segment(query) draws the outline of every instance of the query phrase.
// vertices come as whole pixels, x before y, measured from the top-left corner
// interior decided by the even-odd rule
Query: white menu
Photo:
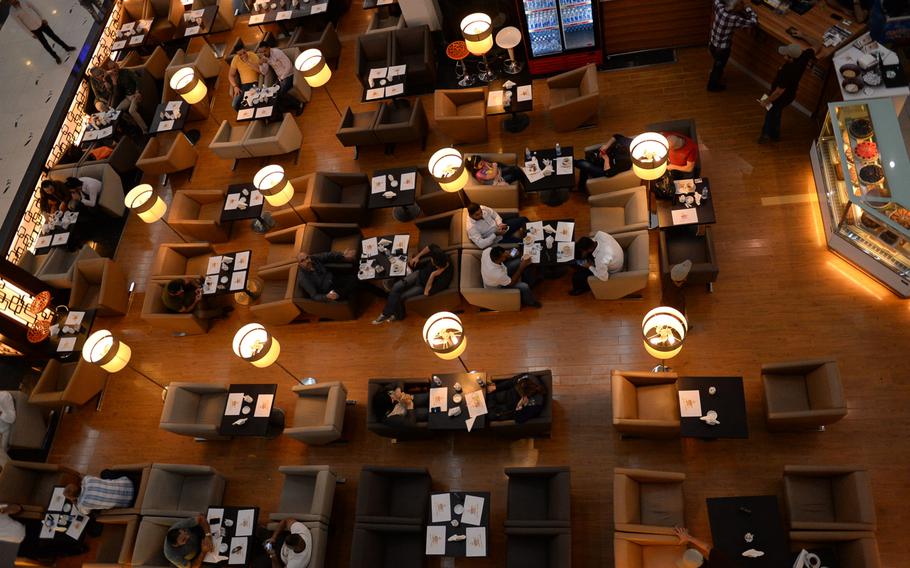
[[[236,565],[237,564],[243,564],[246,555],[246,551],[248,544],[248,537],[236,537],[230,540],[230,555],[228,560],[228,564]]]
[[[408,248],[409,240],[410,236],[407,234],[402,234],[400,235],[395,235],[393,240],[392,249],[394,251],[402,250],[406,253]]]
[[[487,107],[501,107],[503,103],[503,90],[495,90],[489,92],[487,100]]]
[[[402,191],[409,190],[413,190],[416,185],[416,172],[409,172],[401,175],[400,188]]]
[[[672,220],[674,225],[690,224],[698,222],[697,210],[693,208],[688,209],[675,209],[671,211]]]
[[[248,22],[249,25],[259,24],[263,22],[265,18],[265,14],[258,14],[254,15],[251,15]]]
[[[65,326],[79,326],[82,322],[85,315],[85,311],[70,311],[67,316],[64,323]]]
[[[369,71],[368,79],[376,79],[385,78],[388,72],[388,68],[382,67],[384,68],[374,68]]]
[[[276,21],[282,20],[286,20],[291,19],[292,15],[292,11],[281,11],[276,14]]]
[[[141,35],[136,35],[130,38],[129,40],[129,44],[132,45],[136,45],[142,43],[145,37],[144,33]]]
[[[396,65],[388,68],[388,72],[387,76],[390,78],[398,76],[405,75],[406,71],[406,65]]]
[[[227,400],[225,412],[224,411],[225,416],[235,416],[240,414],[241,408],[243,405],[243,401],[244,393],[230,393]]]
[[[76,337],[67,337],[59,340],[57,348],[57,352],[65,353],[66,352],[71,352],[75,350]]]
[[[678,392],[680,411],[680,417],[701,417],[702,414],[700,398],[700,394],[698,390],[683,390]]]
[[[427,532],[426,549],[425,551],[426,555],[445,555],[446,535],[446,526],[427,526]]]
[[[477,526],[481,525],[483,510],[485,498],[472,495],[468,495],[465,497],[464,508],[461,519],[462,524]]]
[[[270,394],[262,394],[257,397],[256,406],[254,412],[254,417],[269,417],[273,403],[274,395]]]
[[[558,221],[556,229],[556,235],[555,240],[558,242],[567,242],[572,240],[574,230],[575,222],[570,222]]]
[[[249,199],[249,203],[250,207],[254,207],[258,206],[263,203],[263,195],[259,191],[254,189],[250,193]]]
[[[314,5],[311,9],[311,14],[314,14],[326,12],[328,4],[327,2],[325,3]]]
[[[362,242],[362,251],[365,256],[370,257],[378,255],[378,248],[377,237],[365,239]]]
[[[243,509],[238,512],[236,524],[235,535],[239,537],[251,536],[254,528],[254,515],[255,511],[252,509]],[[273,395],[267,395],[270,397]]]
[[[260,107],[255,110],[255,118],[262,118],[271,116],[273,112],[273,106],[269,106],[267,107]]]
[[[486,556],[486,527],[466,527],[466,557],[482,557]]]
[[[51,514],[47,514],[44,519],[41,526],[41,530],[39,534],[39,538],[48,539],[53,538],[56,532],[57,520],[57,515]]]
[[[118,41],[113,42],[111,50],[115,51],[123,49],[126,45],[126,40],[118,40]]]
[[[82,515],[74,515],[68,528],[65,534],[75,540],[79,539],[88,522],[89,518]]]
[[[575,259],[575,243],[572,241],[560,243],[557,247],[557,262],[567,262]]]
[[[573,158],[570,156],[566,157],[562,157],[556,158],[556,171],[557,175],[567,175],[573,173]]]
[[[211,294],[215,292],[217,285],[217,275],[206,276],[203,286],[203,294]]]
[[[380,87],[381,88],[376,88],[368,89],[366,93],[366,100],[372,100],[384,97],[384,89]]]
[[[173,129],[174,125],[174,120],[163,120],[159,122],[157,130],[159,132],[165,132]]]
[[[55,246],[65,244],[68,240],[70,233],[59,233],[53,236],[51,244]]]
[[[222,256],[220,255],[209,257],[207,265],[206,274],[217,274],[220,272],[222,260]]]
[[[385,88],[385,95],[389,97],[403,94],[404,90],[404,85],[400,83],[398,84],[390,85]]]
[[[249,263],[250,251],[245,251],[236,254],[234,258],[234,270],[242,270],[247,268]]]
[[[237,116],[237,120],[243,120],[253,118],[255,109],[248,108],[246,109],[242,109],[238,111]]]
[[[245,271],[241,271],[233,273],[230,281],[229,290],[234,291],[242,290],[245,285],[247,272]]]
[[[518,86],[516,90],[517,101],[521,102],[533,99],[532,98],[532,85],[525,85],[523,86]]]
[[[447,412],[448,408],[447,406],[448,400],[448,389],[445,387],[435,387],[430,389],[430,403],[429,405],[430,409],[439,408],[441,412]]]
[[[386,188],[386,176],[382,175],[371,178],[371,194],[377,194],[385,192]]]
[[[237,208],[239,204],[240,195],[235,193],[233,194],[229,194],[225,202],[224,209],[226,211],[233,210]]]
[[[465,399],[467,406],[469,416],[473,418],[477,416],[484,415],[488,412],[485,402],[484,391],[481,389],[466,394]]]
[[[52,236],[50,235],[44,235],[37,238],[35,242],[35,248],[38,249],[46,247],[51,244]]]
[[[194,26],[186,28],[185,33],[185,37],[195,35],[199,33],[200,31],[200,26]]]
[[[48,511],[62,511],[64,506],[66,503],[66,499],[64,495],[65,487],[55,487],[52,494],[48,507]]]
[[[448,522],[451,520],[451,499],[449,493],[444,493],[442,494],[435,494],[431,495],[431,517],[433,523]]]

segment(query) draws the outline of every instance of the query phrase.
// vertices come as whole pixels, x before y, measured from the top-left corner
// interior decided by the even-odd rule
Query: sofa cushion
[[[669,527],[685,525],[683,506],[684,500],[682,485],[678,483],[641,483],[639,487],[640,493],[640,504],[641,510],[640,514],[641,524]]]
[[[560,104],[579,98],[581,95],[578,87],[572,87],[568,88],[550,88],[550,106]]]
[[[293,427],[299,427],[314,426],[323,424],[325,419],[326,403],[326,398],[318,396],[303,396],[298,398],[293,419]]]
[[[794,509],[790,511],[791,520],[796,519],[805,522],[835,522],[835,513],[831,482],[830,478],[789,475],[785,477],[785,488],[790,506]]]
[[[804,411],[809,409],[809,400],[805,380],[802,376],[794,375],[767,375],[766,379],[768,408],[774,412],[783,412]]]
[[[638,410],[638,418],[645,420],[666,420],[673,416],[675,407],[678,403],[675,391],[675,385],[656,385],[640,386],[636,389]]]
[[[592,229],[606,231],[618,228],[625,226],[625,212],[623,208],[617,207],[591,207],[590,211],[591,225]]]
[[[465,117],[474,117],[483,116],[485,111],[485,101],[481,100],[475,100],[456,107],[456,116]]]

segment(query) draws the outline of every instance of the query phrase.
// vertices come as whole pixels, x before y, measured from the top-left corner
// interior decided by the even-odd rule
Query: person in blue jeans
[[[774,80],[771,85],[770,93],[766,95],[771,107],[767,110],[761,134],[758,140],[759,145],[770,141],[778,141],[780,137],[781,122],[783,110],[795,100],[800,81],[808,65],[816,57],[813,49],[804,49],[796,44],[789,44],[778,48],[779,53],[785,57],[785,62],[779,69]]]
[[[387,322],[405,319],[405,300],[421,295],[429,296],[447,289],[451,283],[454,273],[454,269],[448,255],[437,245],[431,243],[407,263],[414,269],[411,273],[397,281],[392,288],[383,311],[372,323],[376,325]],[[420,262],[424,256],[429,256],[430,262]]]
[[[589,178],[612,177],[624,171],[631,169],[632,165],[630,150],[631,139],[620,134],[614,134],[610,140],[592,152],[586,152],[584,159],[575,160],[574,165],[579,171],[577,190],[583,192],[587,192],[586,183]]]
[[[522,304],[534,307],[541,307],[540,303],[531,291],[531,287],[535,280],[531,271],[527,270],[531,265],[531,259],[529,255],[519,258],[511,253],[511,249],[507,250],[497,245],[484,250],[481,255],[481,274],[483,282],[485,288],[514,288],[519,290]]]

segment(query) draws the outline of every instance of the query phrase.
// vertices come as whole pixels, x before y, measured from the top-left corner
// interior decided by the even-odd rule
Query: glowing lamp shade
[[[131,350],[129,346],[115,338],[109,330],[100,330],[91,334],[86,340],[82,349],[82,356],[85,361],[99,366],[105,370],[112,373],[118,372],[128,364],[131,356]]]
[[[458,316],[450,312],[437,312],[428,318],[423,329],[423,338],[428,347],[441,359],[448,360],[458,358],[464,351],[468,340],[464,334],[463,326]]]
[[[651,356],[661,360],[667,360],[677,355],[681,349],[687,333],[687,320],[682,313],[671,307],[657,307],[648,312],[643,319],[642,328],[644,347]]]
[[[140,219],[147,223],[154,223],[163,217],[167,209],[167,205],[163,199],[156,193],[151,185],[147,184],[140,184],[128,192],[124,199],[125,206],[137,213]]]
[[[665,174],[669,150],[669,142],[662,134],[651,132],[647,132],[637,136],[631,141],[630,149],[634,172],[639,179],[646,180],[656,180]]]
[[[193,67],[184,67],[175,72],[170,79],[170,87],[176,92],[189,104],[195,104],[203,100],[207,93],[207,88],[204,82]]]
[[[303,51],[295,60],[295,68],[303,73],[304,78],[308,85],[314,88],[323,86],[330,80],[332,73],[321,51],[315,48]]]
[[[282,166],[272,164],[264,167],[257,172],[254,176],[253,182],[254,186],[264,197],[268,203],[274,206],[282,206],[286,204],[293,198],[294,192],[294,188],[288,179]]]
[[[473,13],[463,18],[460,25],[462,34],[465,39],[465,43],[468,50],[471,54],[480,56],[489,52],[493,45],[492,21],[489,15],[481,13]]]
[[[456,192],[462,189],[466,185],[468,178],[468,173],[465,167],[462,154],[457,150],[453,148],[442,148],[433,154],[430,159],[428,165],[430,173],[438,183],[441,189],[448,192]]]
[[[260,323],[251,323],[240,328],[235,335],[233,341],[233,350],[236,355],[255,366],[262,368],[268,367],[276,361],[280,353],[280,344]]]

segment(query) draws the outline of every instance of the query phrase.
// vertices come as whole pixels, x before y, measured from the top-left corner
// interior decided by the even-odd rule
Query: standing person
[[[624,263],[624,252],[618,242],[610,235],[602,231],[597,231],[593,238],[585,236],[579,239],[575,245],[577,268],[572,279],[572,288],[569,294],[574,296],[582,294],[590,290],[588,277],[592,275],[603,281],[607,281],[610,274],[621,271]]]
[[[481,255],[481,276],[485,288],[515,288],[519,290],[522,304],[534,307],[541,307],[540,303],[531,291],[531,279],[526,269],[531,265],[531,257],[527,255],[520,259],[516,257],[510,258],[510,253],[498,245],[484,250]]]
[[[709,48],[714,60],[707,87],[707,91],[716,92],[723,91],[726,87],[722,80],[723,72],[731,52],[733,34],[736,29],[754,26],[757,22],[757,17],[754,11],[749,7],[744,6],[742,0],[713,0],[714,16],[710,33]]]
[[[240,109],[242,99],[245,92],[258,84],[261,78],[260,69],[260,62],[255,53],[241,46],[236,49],[229,68],[229,93],[232,98],[232,107],[236,110]]]
[[[79,0],[80,5],[86,10],[97,23],[104,23],[104,11],[103,0]]]
[[[783,110],[795,100],[800,81],[809,63],[815,56],[814,50],[810,48],[805,50],[797,44],[790,44],[778,48],[779,53],[785,57],[785,63],[779,68],[766,100],[771,106],[767,109],[764,123],[758,143],[763,144],[769,141],[778,141],[780,137],[781,120]]]
[[[201,567],[206,553],[213,550],[212,532],[204,515],[200,515],[176,522],[168,530],[163,547],[164,555],[171,564],[178,568],[197,568]]]
[[[57,45],[61,47],[67,52],[75,51],[76,48],[69,45],[61,39],[56,34],[49,26],[47,21],[30,0],[9,0],[11,9],[13,14],[26,31],[32,34],[41,44],[47,52],[51,54],[57,64],[61,64],[62,60],[48,43],[47,38],[52,39]]]
[[[298,116],[304,105],[288,93],[293,86],[294,78],[294,68],[289,58],[282,50],[265,45],[257,49],[257,55],[260,62],[260,74],[265,76],[270,68],[274,71],[279,89],[278,93],[279,103],[283,108],[293,110]]]
[[[479,248],[483,249],[498,243],[519,243],[524,236],[526,224],[530,221],[524,216],[512,217],[504,222],[500,215],[492,208],[472,202],[467,207],[468,216],[467,223],[467,233],[471,241]]]

